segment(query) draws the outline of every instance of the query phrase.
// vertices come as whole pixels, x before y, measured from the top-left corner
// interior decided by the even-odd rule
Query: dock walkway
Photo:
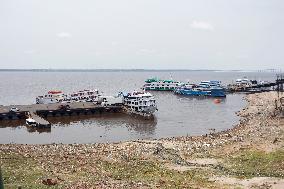
[[[33,119],[37,124],[37,126],[42,127],[50,127],[51,125],[48,121],[39,116],[35,113],[33,112],[29,112],[28,115],[29,113],[29,117]]]
[[[75,115],[79,115],[96,114],[96,113],[100,114],[110,112],[119,112],[122,110],[122,106],[103,106],[95,104],[91,102],[76,102],[72,103],[65,103],[43,104],[21,105],[0,106],[0,121],[3,120],[9,120],[26,119],[29,113],[31,117],[40,123],[44,124],[48,124],[46,120],[42,119],[46,117],[70,116]],[[19,110],[15,112],[11,111],[10,112],[11,108],[16,108]],[[68,108],[61,107],[68,104]]]

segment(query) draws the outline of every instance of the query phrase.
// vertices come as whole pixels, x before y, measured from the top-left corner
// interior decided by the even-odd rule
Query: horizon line
[[[282,72],[282,70],[280,69],[231,69],[233,70],[225,69],[134,69],[130,68],[122,69],[118,68],[110,69],[112,68],[104,69],[94,69],[76,68],[72,68],[68,69],[60,68],[59,69],[53,68],[46,68],[40,69],[42,68],[30,69],[21,69],[11,68],[1,69],[0,67],[0,71],[24,71],[45,72],[78,72],[82,71],[87,72],[101,72],[106,71],[104,72],[121,71],[135,71],[137,72],[142,71],[167,71],[221,71],[219,72],[225,71],[230,72],[228,71],[237,72],[245,71],[250,72],[260,72],[264,71],[277,72]]]

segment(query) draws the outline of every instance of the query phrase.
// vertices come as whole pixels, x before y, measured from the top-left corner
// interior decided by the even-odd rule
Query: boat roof
[[[221,83],[221,81],[215,80],[210,80],[206,81],[201,81],[201,83]]]
[[[165,83],[170,83],[177,82],[177,81],[172,80],[174,79],[170,79],[162,80],[155,77],[156,78],[150,78],[144,81],[147,83],[158,82],[160,82],[161,81]]]
[[[160,81],[160,79],[156,78],[150,78],[144,81],[147,83],[156,82]]]
[[[245,78],[241,79],[236,79],[236,81],[249,81],[249,79]]]
[[[26,121],[31,122],[37,122],[35,120],[31,118],[27,118]]]
[[[51,90],[53,91],[48,91],[48,94],[58,94],[62,93],[62,91],[56,90]]]
[[[176,82],[174,80],[170,79],[168,80],[163,80],[163,82],[170,83]]]
[[[127,92],[129,93],[125,92],[120,92],[121,95],[122,93],[123,97],[149,97],[153,96],[151,93],[142,91],[134,91],[132,92]]]

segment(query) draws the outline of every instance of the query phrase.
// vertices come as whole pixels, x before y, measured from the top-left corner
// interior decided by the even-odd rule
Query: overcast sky
[[[122,68],[163,69],[261,69],[274,68],[279,69],[284,68],[284,0],[278,0],[132,0],[20,0],[0,0],[0,68],[76,68],[89,69]]]

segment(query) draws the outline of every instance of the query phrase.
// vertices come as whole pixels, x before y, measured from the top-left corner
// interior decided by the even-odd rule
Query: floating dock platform
[[[226,89],[227,93],[243,92],[248,93],[264,92],[273,91],[284,91],[284,75],[277,75],[277,79],[273,82],[263,84],[259,84],[254,86],[248,86],[250,87],[240,85],[240,86],[235,84],[229,85],[228,85]]]
[[[95,104],[92,102],[75,102],[73,103],[65,103],[43,104],[21,105],[0,106],[0,120],[12,120],[25,119],[29,116],[36,121],[39,125],[46,126],[50,126],[50,123],[43,118],[50,117],[70,116],[81,115],[85,115],[98,114],[109,113],[122,112],[122,106],[103,106]],[[11,111],[11,108],[17,109],[19,111]]]

